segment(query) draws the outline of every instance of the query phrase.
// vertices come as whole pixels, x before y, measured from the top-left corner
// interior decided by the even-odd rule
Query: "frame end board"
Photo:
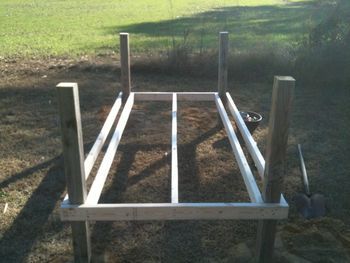
[[[61,219],[65,221],[80,221],[84,220],[101,221],[131,221],[154,220],[229,220],[238,219],[245,220],[272,219],[276,220],[281,219],[286,219],[288,216],[288,205],[280,204],[243,203],[180,203],[176,204],[170,203],[153,203],[151,204],[109,204],[87,205],[76,206],[72,205],[66,205],[62,206],[60,211]]]
[[[178,102],[179,101],[214,101],[215,99],[216,92],[133,92],[135,95],[135,101],[167,101],[171,102],[173,98],[173,94],[176,94]]]

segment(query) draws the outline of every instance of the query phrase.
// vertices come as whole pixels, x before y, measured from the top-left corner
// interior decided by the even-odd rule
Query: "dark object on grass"
[[[250,111],[244,112],[246,111],[241,111],[239,112],[245,123],[250,133],[253,134],[253,133],[259,125],[262,120],[262,116],[259,114],[255,112]],[[245,145],[244,140],[240,132],[237,127],[237,136],[241,145],[243,146]]]
[[[240,114],[244,121],[247,127],[251,134],[252,134],[259,125],[262,120],[262,116],[259,114],[255,112],[250,111],[244,112],[245,111],[240,111]]]
[[[303,217],[308,219],[321,217],[325,215],[326,210],[325,199],[323,195],[319,194],[311,194],[309,186],[308,178],[302,153],[300,144],[298,144],[298,151],[300,162],[301,171],[303,184],[305,193],[300,193],[295,197],[295,201],[296,205],[298,211]]]

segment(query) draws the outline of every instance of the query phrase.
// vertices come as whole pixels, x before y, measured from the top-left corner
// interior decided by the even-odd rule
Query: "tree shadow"
[[[144,145],[138,144],[121,145],[118,151],[122,152],[122,157],[119,163],[111,184],[101,197],[99,203],[122,203],[126,201],[123,197],[123,193],[130,187],[151,176],[158,170],[170,163],[171,155],[166,155],[149,165],[137,174],[130,177],[128,175],[135,160],[135,156],[138,151],[152,151],[156,148],[166,150],[169,148],[169,144],[148,144]],[[188,258],[189,250],[185,249],[181,246],[190,242],[191,252],[197,254],[197,257],[202,254],[202,247],[198,222],[166,222],[163,227],[164,233],[161,252],[163,258],[170,258],[175,255],[178,258]],[[196,201],[203,201],[197,193],[199,187],[198,182],[199,173],[196,158],[196,146],[221,130],[221,127],[215,126],[188,143],[179,145],[179,173],[187,176],[179,178],[179,187],[185,194],[180,195],[181,202]],[[92,235],[92,239],[94,243],[93,254],[98,257],[100,255],[106,255],[108,247],[97,241],[102,239],[110,242],[115,234],[113,230],[113,222],[96,222],[93,228]],[[133,224],[141,224],[133,221],[129,227],[133,228]]]
[[[63,161],[60,155],[46,162],[33,167],[13,176],[8,180],[2,183],[2,187],[17,180],[23,179],[23,177],[29,176],[38,171],[45,168],[50,167],[40,184],[32,194],[11,225],[2,236],[0,243],[0,258],[6,262],[24,262],[27,256],[31,250],[35,242],[39,236],[44,234],[44,226],[47,222],[61,196],[65,189],[65,183],[63,169]],[[60,232],[64,224],[58,221],[54,229],[50,229],[51,231]]]
[[[104,80],[107,85],[96,90],[97,83],[89,83],[91,72],[87,78],[85,72],[79,72],[80,68],[73,70],[68,73],[66,69],[60,70],[43,70],[41,65],[38,69],[32,68],[27,72],[22,72],[19,65],[9,65],[16,67],[13,71],[13,76],[17,79],[9,81],[5,78],[4,82],[0,83],[0,132],[1,150],[0,161],[9,165],[2,168],[0,176],[1,203],[7,202],[9,206],[7,213],[0,216],[3,223],[0,234],[0,262],[18,262],[35,261],[42,257],[48,260],[50,256],[59,257],[67,251],[63,249],[45,251],[52,241],[47,242],[46,238],[53,239],[63,231],[65,224],[60,221],[57,209],[65,191],[65,182],[61,152],[61,144],[56,103],[56,91],[54,87],[61,81],[69,79],[79,82],[81,109],[83,122],[84,140],[88,142],[95,138],[98,129],[101,124],[96,122],[96,113],[103,104],[112,100],[116,92],[110,89],[111,84]],[[85,152],[91,148],[92,143],[84,143]],[[14,174],[13,170],[20,170]],[[41,253],[47,253],[44,257]],[[105,72],[101,75],[106,77]]]
[[[284,44],[288,46],[290,41],[295,42],[300,41],[310,28],[312,24],[316,23],[325,13],[331,4],[320,4],[314,1],[301,1],[299,2],[291,2],[281,5],[239,6],[234,6],[219,8],[190,16],[156,22],[151,22],[137,23],[124,26],[114,26],[105,28],[105,34],[116,34],[119,32],[127,32],[140,37],[135,45],[141,45],[149,49],[154,49],[154,47],[170,47],[175,39],[177,44],[183,44],[195,49],[216,47],[217,37],[218,32],[223,31],[229,31],[231,35],[230,40],[231,47],[241,50],[248,50],[266,45]]]

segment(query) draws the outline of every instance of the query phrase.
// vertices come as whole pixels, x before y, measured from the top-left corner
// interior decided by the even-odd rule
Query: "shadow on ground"
[[[238,50],[243,51],[247,50],[251,51],[257,48],[276,48],[276,46],[287,47],[292,43],[296,43],[304,38],[304,34],[324,16],[329,11],[332,4],[331,1],[309,1],[291,2],[287,3],[278,5],[244,6],[235,6],[218,8],[191,16],[185,17],[181,17],[158,22],[149,22],[132,24],[125,26],[116,26],[105,28],[106,34],[113,35],[123,32],[129,32],[131,35],[131,48],[132,46],[132,35],[138,35],[142,36],[142,45],[151,49],[158,47],[162,50],[166,50],[166,47],[171,48],[174,43],[180,46],[185,46],[191,49],[199,50],[206,49],[216,49],[217,37],[218,32],[223,31],[230,31],[230,44],[234,50]],[[288,52],[288,48],[284,51]]]
[[[57,209],[65,190],[62,165],[54,86],[62,80],[79,82],[80,90],[84,137],[87,153],[102,124],[99,114],[102,106],[111,105],[120,87],[114,66],[104,65],[93,65],[87,70],[79,66],[68,68],[50,70],[46,68],[41,72],[26,74],[19,78],[0,84],[0,159],[2,170],[0,175],[1,203],[9,203],[9,211],[0,217],[0,258],[6,262],[39,262],[71,258],[70,235],[69,227],[59,221]],[[328,216],[343,220],[348,227],[350,206],[345,189],[349,188],[349,165],[347,159],[350,149],[346,142],[350,139],[347,103],[350,91],[332,89],[315,89],[297,86],[288,157],[285,194],[289,202],[300,188],[298,161],[294,146],[298,142],[302,143],[313,192],[322,192],[328,199],[329,207]],[[248,237],[255,238],[255,222],[230,221],[214,222],[192,222],[150,222],[134,223],[126,222],[98,223],[93,226],[94,254],[108,254],[110,258],[122,261],[171,261],[176,255],[176,259],[190,258],[198,262],[204,258],[216,261],[231,258],[230,246]],[[169,151],[170,138],[164,129],[164,141],[142,144],[142,137],[121,144],[113,179],[103,196],[104,200],[122,201],[142,190],[137,199],[143,194],[146,200],[152,200],[157,193],[167,202],[165,194],[169,188],[169,178],[166,173],[171,159],[163,153]],[[203,168],[198,165],[199,147],[204,141],[217,152],[217,162],[231,162],[225,157],[231,149],[221,146],[223,135],[217,127],[209,127],[206,122],[200,125],[201,132],[194,131],[192,137],[179,145],[180,162],[188,164],[181,167],[181,174],[188,174],[180,182],[186,191],[181,193],[184,200],[192,200],[197,198],[216,198],[215,193],[208,197],[204,194],[211,189],[221,189],[224,180],[232,190],[222,193],[225,198],[234,191],[231,169],[216,172],[222,177],[208,183],[198,176]],[[229,89],[239,108],[251,108],[263,114],[265,121],[256,134],[259,145],[264,150],[264,139],[268,117],[271,89],[270,85],[230,83]],[[216,81],[185,77],[181,78],[148,74],[135,74],[132,79],[136,90],[152,91],[167,90],[213,90]],[[290,222],[299,223],[291,202]],[[130,127],[130,135],[138,135],[139,129]],[[201,148],[203,157],[207,154],[206,148]],[[156,159],[148,159],[152,153]],[[203,158],[202,163],[208,160]]]

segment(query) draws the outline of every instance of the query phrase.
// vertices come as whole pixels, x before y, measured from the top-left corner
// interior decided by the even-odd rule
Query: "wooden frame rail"
[[[131,92],[131,84],[129,37],[129,33],[120,33],[121,90],[90,152],[84,159],[78,88],[77,83],[61,83],[57,85],[62,137],[63,152],[68,193],[61,204],[60,215],[62,220],[71,222],[75,262],[91,262],[91,245],[89,230],[89,221],[148,220],[197,220],[252,219],[259,220],[256,255],[259,262],[271,262],[273,258],[273,249],[276,230],[277,220],[287,218],[289,206],[281,193],[284,174],[284,162],[288,136],[288,130],[295,80],[290,77],[275,77],[273,91],[266,156],[265,160],[239,112],[231,96],[227,91],[229,44],[228,32],[220,32],[219,39],[218,92]],[[100,204],[99,199],[101,194],[135,101],[167,101],[172,103],[171,155],[171,191],[170,195],[171,203],[123,204]],[[251,201],[246,203],[183,203],[179,200],[177,136],[177,119],[178,101],[211,101],[215,103],[221,120],[225,129]],[[242,136],[248,151],[251,155],[260,177],[263,181],[263,189],[260,190],[226,111],[225,106],[229,110]],[[123,102],[125,103],[114,132],[96,175],[89,190],[87,190],[86,182],[116,120]]]
[[[106,152],[85,200],[84,204],[76,205],[69,204],[69,195],[61,204],[61,218],[68,221],[111,220],[182,220],[191,219],[195,220],[210,219],[280,219],[288,217],[288,204],[282,200],[279,204],[265,204],[249,165],[238,140],[223,103],[217,92],[131,92],[127,99]],[[128,119],[131,113],[134,101],[168,101],[172,104],[171,155],[171,203],[153,204],[99,204],[98,202],[124,130]],[[251,202],[247,203],[183,203],[179,200],[178,177],[177,132],[177,101],[185,101],[211,101],[215,103],[224,126],[248,192]],[[108,133],[117,116],[123,94],[119,95],[95,143],[85,161],[95,160],[106,140]],[[244,138],[254,146],[248,148],[252,155],[259,156],[260,152],[242,120],[239,125]],[[234,114],[237,109],[230,95],[227,93],[228,106]],[[232,114],[237,120],[237,115]]]
[[[171,202],[174,203],[178,203],[178,163],[177,142],[177,94],[175,93],[173,94],[172,107],[172,136],[171,141],[172,145],[171,152]]]
[[[247,203],[147,203],[145,204],[109,204],[87,205],[62,205],[61,214],[61,219],[71,221],[93,220],[94,221],[115,221],[130,220],[128,221],[141,220],[216,220],[239,219],[285,219],[288,214],[288,204]]]

